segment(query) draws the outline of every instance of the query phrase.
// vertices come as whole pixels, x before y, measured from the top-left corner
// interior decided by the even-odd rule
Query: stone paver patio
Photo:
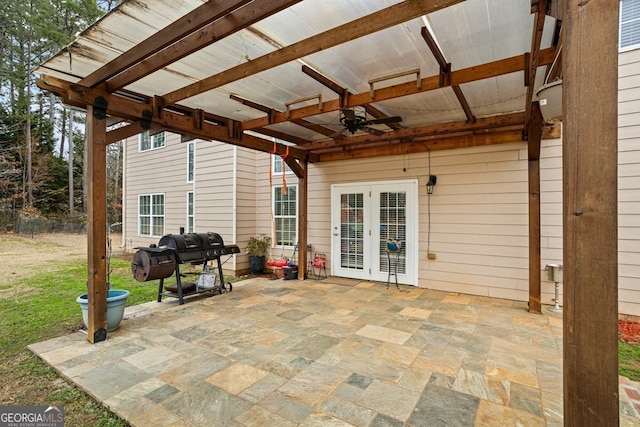
[[[235,284],[231,293],[207,297],[193,297],[180,307],[173,298],[129,308],[119,330],[110,333],[107,341],[91,345],[82,332],[31,345],[30,349],[62,374],[134,426],[509,426],[562,426],[562,315],[544,311],[543,315],[528,314],[525,303],[406,287],[386,289],[383,283],[331,279],[296,281],[253,279]],[[637,383],[620,378],[620,425],[640,425],[640,391]]]

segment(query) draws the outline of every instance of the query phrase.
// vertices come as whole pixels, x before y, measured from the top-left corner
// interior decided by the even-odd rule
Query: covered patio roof
[[[47,89],[85,87],[87,98],[106,97],[108,114],[128,120],[134,127],[116,132],[110,141],[153,125],[191,137],[222,140],[262,151],[273,151],[272,137],[292,146],[288,155],[313,162],[496,143],[523,141],[534,89],[559,75],[560,63],[557,59],[561,21],[539,13],[529,0],[508,1],[491,0],[403,1],[398,0],[260,1],[157,0],[145,2],[127,1],[78,36],[72,44],[37,69],[43,76],[40,85]],[[367,124],[346,130],[341,109],[351,110]],[[68,97],[64,101],[85,107],[87,99]],[[277,146],[276,151],[283,154],[287,148]]]
[[[300,179],[299,246],[306,247],[308,163],[527,141],[529,182],[529,310],[540,312],[540,143],[545,128],[533,90],[563,75],[563,118],[564,372],[565,422],[569,425],[615,425],[618,421],[617,342],[617,200],[614,188],[617,181],[617,38],[619,1],[512,0],[306,0],[128,0],[78,36],[77,40],[38,68],[40,88],[59,94],[67,104],[87,109],[89,277],[89,342],[106,340],[106,201],[105,146],[146,130],[166,130],[182,134],[185,139],[215,140],[282,156]],[[107,131],[107,125],[118,122],[128,125]],[[298,264],[306,266],[304,250]]]

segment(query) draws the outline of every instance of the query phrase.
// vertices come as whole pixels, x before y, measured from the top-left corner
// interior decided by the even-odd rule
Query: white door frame
[[[380,259],[378,251],[378,243],[380,239],[380,222],[379,193],[406,190],[406,241],[402,243],[406,246],[406,273],[397,275],[399,283],[417,286],[418,282],[419,216],[418,205],[418,179],[412,180],[376,181],[335,184],[331,185],[331,252],[332,256],[331,269],[331,275],[342,277],[357,278],[365,280],[387,281],[388,273],[380,271]],[[362,220],[364,226],[363,245],[363,254],[364,258],[361,269],[346,269],[341,267],[341,221],[340,196],[345,193],[362,193],[364,198],[364,216]],[[395,282],[393,275],[390,279]]]

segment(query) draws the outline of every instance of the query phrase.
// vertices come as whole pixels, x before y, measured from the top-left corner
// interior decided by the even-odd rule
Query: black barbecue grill
[[[224,282],[221,257],[241,252],[237,245],[225,245],[221,236],[217,233],[202,233],[169,234],[162,237],[157,246],[139,247],[132,260],[132,274],[137,281],[143,282],[160,279],[158,290],[158,303],[162,300],[162,295],[178,298],[182,305],[184,301],[184,296],[197,293],[216,291],[222,293],[232,290],[232,285]],[[180,272],[180,264],[204,265],[201,273],[191,273],[198,275],[198,283],[182,282],[188,274]],[[215,285],[215,274],[209,270],[209,261],[216,261],[219,278],[219,284]],[[176,284],[165,286],[164,280],[175,273]]]

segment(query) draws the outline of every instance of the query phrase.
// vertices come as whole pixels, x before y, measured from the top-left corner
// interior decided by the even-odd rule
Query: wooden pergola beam
[[[345,102],[352,93],[348,89],[343,87],[330,78],[306,65],[302,65],[302,70],[303,72],[339,95],[342,102]],[[377,119],[390,117],[389,116],[373,106],[369,104],[363,106],[366,113]],[[393,129],[399,129],[403,127],[398,123],[388,123],[385,125]],[[330,133],[320,132],[327,136],[335,134],[335,130],[330,130]],[[308,127],[312,129],[314,128]]]
[[[421,28],[421,34],[425,42],[430,49],[434,57],[440,66],[440,76],[442,85],[444,85],[450,76],[451,70],[451,63],[447,62],[442,51],[430,31],[429,31],[426,26]],[[473,122],[475,118],[467,101],[459,85],[451,85],[452,88],[457,99],[463,110],[468,121]]]
[[[387,132],[383,135],[378,137],[370,135],[347,137],[338,141],[329,140],[314,142],[305,145],[301,145],[300,148],[311,150],[318,150],[330,148],[344,147],[386,141],[417,138],[427,136],[440,135],[444,137],[447,134],[463,132],[467,132],[518,125],[523,125],[524,121],[524,113],[514,113],[510,114],[489,117],[478,119],[474,122],[462,121],[444,123],[419,127],[402,129],[394,131]]]
[[[522,130],[513,130],[509,131],[467,135],[451,137],[442,137],[442,136],[419,138],[411,141],[402,140],[394,141],[390,141],[383,145],[369,148],[348,149],[325,153],[318,153],[318,162],[354,159],[381,156],[401,155],[426,152],[430,151],[471,147],[492,145],[517,142],[522,142]]]
[[[310,142],[301,138],[292,136],[285,133],[263,127],[258,128],[253,130],[254,131],[266,135],[281,139],[283,139],[296,144],[306,144]],[[247,99],[231,93],[230,98],[245,105],[268,114],[269,118],[276,110],[272,108]],[[334,131],[324,127],[302,119],[298,119],[291,122],[310,129],[325,135],[332,134]]]
[[[338,99],[323,102],[321,108],[317,105],[312,105],[290,110],[289,117],[284,113],[274,113],[273,117],[248,120],[241,123],[241,129],[246,130],[307,117],[338,110],[397,98],[440,89],[442,88],[439,75],[422,78],[420,86],[413,82],[403,83],[384,88],[376,89],[374,100],[369,91],[349,96],[346,105],[342,105]],[[451,85],[459,85],[494,77],[524,71],[526,64],[525,55],[518,55],[512,57],[451,72]],[[552,63],[556,53],[556,47],[540,50],[539,65],[545,65]]]
[[[101,67],[84,78],[79,83],[84,86],[93,87],[118,74],[151,55],[159,51],[208,24],[215,21],[252,0],[210,0],[183,16],[166,27],[160,30],[145,40]]]
[[[107,132],[106,137],[106,144],[109,145],[116,142],[124,140],[132,136],[136,135],[145,131],[141,124],[141,121],[137,121],[125,126],[122,126],[118,128]],[[151,123],[150,129],[159,129],[161,128],[154,123]]]
[[[163,49],[156,52],[150,52],[147,57],[139,60],[136,64],[125,70],[121,70],[119,74],[107,81],[106,87],[108,92],[113,92],[138,80],[199,50],[266,18],[299,2],[301,0],[260,0],[245,4],[241,7],[215,21],[211,22]]]
[[[377,32],[464,1],[465,0],[407,0],[400,3],[349,22],[252,60],[168,93],[163,96],[169,104],[178,102],[235,81],[284,64],[311,54],[316,53],[372,33]]]
[[[525,104],[525,126],[528,126],[531,119],[531,114],[533,95],[538,66],[540,65],[540,49],[546,14],[547,0],[531,0],[532,11],[535,10],[534,22],[532,36],[531,48],[529,58],[529,69],[525,70],[526,76],[527,90]]]
[[[528,169],[529,215],[528,213],[529,223],[528,227],[529,233],[529,312],[541,314],[541,221],[540,180],[540,157],[541,141],[543,136],[544,122],[539,106],[538,102],[534,102],[531,110],[532,114],[527,131],[528,137],[527,145],[528,153]]]
[[[87,179],[88,183],[87,200],[87,236],[88,264],[87,292],[88,296],[87,330],[89,342],[94,343],[106,340],[107,336],[107,298],[108,294],[107,279],[107,223],[106,214],[107,210],[106,193],[107,188],[106,175],[106,116],[105,111],[90,104],[85,104],[87,115],[86,133],[87,137],[86,151],[87,159]]]
[[[563,357],[564,425],[569,426],[619,426],[618,333],[618,96],[618,59],[619,1],[565,1],[563,28],[563,145],[563,289],[564,293],[563,320]]]
[[[98,89],[88,88],[53,77],[46,75],[36,81],[39,87],[57,94],[62,97],[65,103],[69,105],[80,106],[93,105],[97,98],[102,98],[106,101],[108,114],[132,121],[137,121],[144,118],[164,129],[177,133],[193,135],[206,140],[215,140],[268,153],[286,154],[299,160],[315,161],[316,157],[303,150],[270,141],[245,133],[237,133],[237,126],[232,122],[226,127],[204,121],[200,122],[194,117],[181,114],[165,109],[161,117],[152,116],[150,105],[105,92]]]

